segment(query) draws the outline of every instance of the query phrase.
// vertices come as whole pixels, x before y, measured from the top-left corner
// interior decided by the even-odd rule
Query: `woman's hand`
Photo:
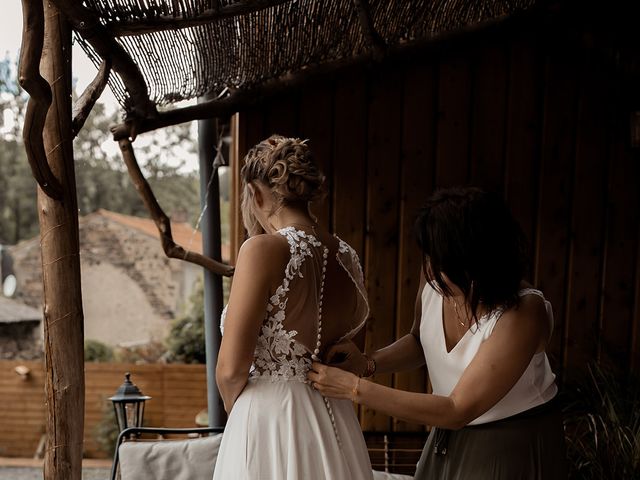
[[[351,340],[346,340],[330,346],[325,355],[325,360],[326,364],[348,371],[359,376],[365,372],[367,365],[367,358]]]
[[[312,369],[308,372],[307,379],[311,381],[312,387],[319,391],[324,396],[333,398],[354,400],[354,398],[357,393],[356,389],[359,382],[359,377],[351,373],[341,369],[314,362],[312,365]]]

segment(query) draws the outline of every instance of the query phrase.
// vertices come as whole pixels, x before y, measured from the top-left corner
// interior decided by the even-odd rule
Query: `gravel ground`
[[[28,467],[0,467],[0,480],[42,480],[43,478],[42,468]],[[83,471],[83,480],[108,480],[110,473],[109,469],[97,468],[85,468]]]

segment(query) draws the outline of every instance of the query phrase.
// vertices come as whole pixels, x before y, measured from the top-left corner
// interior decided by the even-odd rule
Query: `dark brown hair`
[[[452,295],[443,277],[443,273],[463,292],[466,302],[470,306],[473,322],[478,320],[478,308],[481,303],[489,312],[499,307],[509,308],[518,304],[518,292],[528,264],[526,242],[522,231],[503,201],[498,195],[471,187],[455,187],[436,191],[419,212],[416,223],[417,240],[423,252],[425,276],[432,286],[446,296]]]

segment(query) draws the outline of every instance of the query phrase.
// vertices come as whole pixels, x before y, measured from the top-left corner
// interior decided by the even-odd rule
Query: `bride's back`
[[[322,231],[315,235],[291,228],[281,232],[289,243],[291,257],[284,278],[290,277],[283,326],[289,332],[293,331],[297,332],[294,338],[311,352],[321,357],[326,347],[336,342],[354,335],[366,318],[368,311],[359,260],[355,252],[349,245],[335,236]]]
[[[283,237],[283,249],[288,245],[289,255],[285,264],[278,267],[283,271],[280,283],[273,286],[267,306],[265,316],[256,345],[252,377],[269,377],[273,380],[295,378],[304,382],[313,356],[320,358],[327,347],[336,342],[352,337],[363,324],[368,314],[368,307],[359,260],[354,250],[345,242],[325,232],[321,232],[317,236],[292,227],[287,227],[274,234]]]

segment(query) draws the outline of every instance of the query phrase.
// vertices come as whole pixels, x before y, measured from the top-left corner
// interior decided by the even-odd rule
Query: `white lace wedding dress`
[[[288,242],[291,256],[283,274],[282,283],[270,299],[257,343],[252,367],[247,385],[234,404],[224,432],[215,469],[214,480],[266,479],[273,480],[355,480],[372,478],[372,471],[364,439],[351,401],[326,399],[306,383],[306,375],[314,358],[330,343],[353,336],[363,325],[368,313],[368,307],[362,273],[357,255],[349,245],[336,237],[335,245],[325,246],[312,235],[290,227],[278,231]],[[333,278],[338,286],[329,285]]]

